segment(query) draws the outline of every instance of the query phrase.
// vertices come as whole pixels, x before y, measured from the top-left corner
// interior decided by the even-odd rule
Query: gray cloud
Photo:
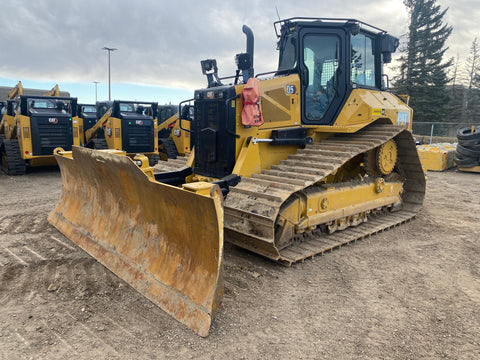
[[[192,89],[204,85],[205,81],[202,77],[199,62],[206,58],[216,58],[222,75],[231,75],[234,71],[234,55],[245,50],[245,37],[241,30],[242,24],[247,23],[255,33],[255,63],[257,72],[274,70],[277,64],[276,41],[272,22],[277,20],[276,5],[282,18],[299,16],[334,17],[350,17],[359,19],[385,29],[397,36],[405,33],[407,29],[407,13],[400,0],[363,1],[345,0],[340,7],[337,1],[323,0],[286,1],[276,0],[246,0],[241,3],[221,0],[199,1],[184,1],[143,0],[139,2],[128,0],[96,0],[71,1],[49,0],[39,1],[15,0],[3,0],[0,15],[0,77],[49,81],[88,82],[105,79],[107,55],[101,48],[106,46],[119,48],[112,55],[112,76],[116,82],[135,83]],[[478,31],[473,19],[480,18],[478,7],[473,0],[440,0],[441,7],[449,7],[448,22],[456,27],[451,38],[449,55],[467,57],[470,44]]]

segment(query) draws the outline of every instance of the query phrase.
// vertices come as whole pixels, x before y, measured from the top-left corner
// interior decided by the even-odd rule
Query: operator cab
[[[382,64],[391,62],[391,55],[398,46],[398,39],[388,35],[385,31],[357,20],[349,19],[327,19],[291,18],[274,23],[278,41],[279,56],[278,75],[285,74],[298,73],[301,79],[302,95],[302,123],[309,125],[330,125],[334,123],[335,119],[351,91],[355,88],[364,88],[380,90],[384,89]]]

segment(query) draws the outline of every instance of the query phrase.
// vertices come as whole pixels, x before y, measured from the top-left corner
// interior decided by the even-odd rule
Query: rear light
[[[28,155],[29,153],[29,151],[25,151],[25,154]]]
[[[29,128],[27,127],[23,127],[23,134],[24,138],[30,138]]]

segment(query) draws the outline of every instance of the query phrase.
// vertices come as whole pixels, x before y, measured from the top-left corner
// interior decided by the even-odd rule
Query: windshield
[[[55,108],[55,102],[51,100],[43,99],[29,99],[29,105],[31,108],[40,109],[51,109]]]
[[[134,112],[134,105],[132,104],[121,103],[120,106],[120,111],[123,112]]]
[[[82,111],[86,113],[95,113],[96,111],[96,107],[94,106],[83,106]]]

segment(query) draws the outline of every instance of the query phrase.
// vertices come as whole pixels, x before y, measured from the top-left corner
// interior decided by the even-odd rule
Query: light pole
[[[109,101],[111,101],[111,80],[110,63],[110,53],[113,51],[119,50],[115,48],[103,47],[102,50],[104,50],[108,51],[108,71],[109,89]]]
[[[97,81],[92,82],[95,84],[95,102],[97,102],[97,85],[99,82]]]

